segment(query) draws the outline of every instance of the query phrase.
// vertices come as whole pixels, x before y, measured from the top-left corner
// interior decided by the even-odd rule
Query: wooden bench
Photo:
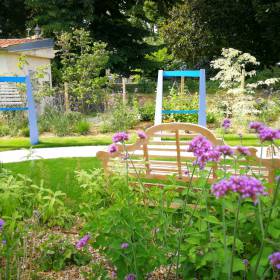
[[[190,173],[193,168],[193,163],[196,158],[192,153],[188,151],[189,144],[192,139],[198,135],[202,135],[208,139],[214,146],[223,145],[223,141],[215,136],[211,131],[198,125],[186,123],[168,123],[151,127],[146,131],[147,139],[140,139],[134,144],[130,145],[126,145],[126,152],[123,145],[118,145],[118,151],[112,154],[100,150],[97,154],[97,158],[101,160],[104,168],[105,172],[110,172],[114,170],[121,169],[127,165],[129,174],[143,177],[149,179],[165,180],[172,175],[178,181],[190,181]],[[257,154],[257,149],[253,147],[248,147],[252,155],[246,159],[241,157],[238,161],[238,167],[236,172],[233,159],[228,158],[226,163],[221,162],[213,165],[212,167],[206,167],[211,173],[208,180],[210,184],[217,179],[217,171],[224,170],[233,174],[244,174],[256,176],[260,176],[272,184],[275,179],[275,169],[280,167],[280,159],[260,159]],[[197,179],[199,175],[198,169],[193,179]],[[130,156],[126,159],[125,153]]]

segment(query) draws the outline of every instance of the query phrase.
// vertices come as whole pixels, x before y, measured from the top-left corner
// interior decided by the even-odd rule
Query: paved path
[[[9,151],[0,152],[0,162],[5,163],[18,162],[30,160],[45,159],[61,158],[84,157],[95,157],[97,152],[101,150],[106,151],[108,146],[76,146],[72,147],[67,147],[45,148],[36,148],[31,150],[25,149]],[[163,153],[160,151],[154,153],[159,156]],[[257,148],[258,150],[257,154],[260,158],[260,148]],[[263,158],[266,154],[266,147],[263,152]],[[164,154],[172,153],[167,150]]]
[[[107,146],[79,146],[77,147],[68,147],[46,148],[36,148],[31,150],[25,149],[9,151],[0,152],[0,162],[5,163],[15,162],[19,162],[28,160],[47,159],[57,158],[86,157],[95,157],[97,152],[101,150],[107,150]]]

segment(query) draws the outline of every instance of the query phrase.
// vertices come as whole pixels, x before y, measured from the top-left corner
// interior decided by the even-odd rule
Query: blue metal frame
[[[36,108],[32,93],[32,87],[30,77],[30,73],[25,77],[0,77],[0,82],[7,82],[22,83],[26,83],[26,85],[27,103],[28,107],[14,107],[0,108],[0,111],[21,111],[28,110],[29,127],[30,133],[30,141],[32,145],[38,144],[39,140],[39,136],[37,124]]]
[[[162,113],[165,114],[197,114],[198,112],[198,110],[162,110]]]
[[[206,83],[205,72],[204,68],[199,70],[183,70],[167,71],[163,71],[163,78],[174,77],[188,77],[199,78],[199,109],[197,110],[162,110],[162,114],[198,114],[198,121],[199,125],[206,127]]]

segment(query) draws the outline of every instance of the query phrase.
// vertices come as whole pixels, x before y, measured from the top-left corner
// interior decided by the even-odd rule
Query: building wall
[[[39,67],[44,66],[46,67],[45,71],[46,73],[45,77],[41,80],[43,81],[47,81],[51,83],[51,63],[50,58],[46,57],[38,57],[31,55],[34,53],[24,52],[19,53],[13,52],[1,51],[0,54],[0,76],[9,76],[7,75],[16,76],[26,76],[29,70],[34,71]],[[23,67],[23,69],[19,69],[18,65],[19,61],[19,57],[22,55],[26,55],[26,60],[28,64]],[[46,49],[46,53],[50,50]]]

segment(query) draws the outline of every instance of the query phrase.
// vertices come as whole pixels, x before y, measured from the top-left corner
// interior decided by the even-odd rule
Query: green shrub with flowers
[[[112,267],[111,273],[99,267],[86,272],[86,279],[156,279],[153,272],[160,268],[163,274],[163,279],[279,279],[280,275],[280,205],[280,178],[276,177],[273,184],[269,184],[259,176],[258,170],[250,177],[247,170],[238,165],[238,158],[250,159],[250,150],[242,146],[234,148],[225,145],[215,147],[204,137],[198,136],[189,144],[189,151],[194,153],[195,160],[188,174],[190,180],[178,193],[175,178],[170,177],[169,186],[164,188],[148,188],[144,186],[140,176],[134,179],[129,177],[125,169],[109,176],[104,175],[101,169],[77,172],[77,179],[81,187],[81,204],[75,215],[82,218],[81,239],[75,244],[51,239],[42,244],[37,265],[41,264],[41,270],[63,270],[68,266],[92,265],[88,253],[89,246],[102,254]],[[58,225],[64,229],[72,218],[70,209],[64,206],[64,194],[59,192],[51,192],[42,186],[35,186],[28,178],[12,176],[2,171],[0,195],[0,233],[1,243],[0,259],[1,265],[0,274],[3,279],[17,279],[15,275],[20,275],[27,235],[38,227],[42,229]],[[262,123],[254,122],[249,127],[258,134],[261,144],[268,142],[274,149],[278,149],[276,140],[280,138],[280,131],[267,127]],[[217,162],[223,165],[232,164],[236,170],[242,169],[241,175],[230,174],[225,170],[220,172],[216,182],[211,185],[207,183],[209,174]],[[113,143],[108,149],[113,155],[118,149],[117,142],[125,146],[123,160],[130,162],[126,147],[129,136],[126,132],[118,132],[113,137]],[[224,132],[230,128],[231,122],[228,118],[222,125]],[[146,139],[145,132],[138,130],[138,138]],[[199,174],[199,179],[194,181],[194,174]],[[174,202],[181,207],[177,208],[171,207]]]

